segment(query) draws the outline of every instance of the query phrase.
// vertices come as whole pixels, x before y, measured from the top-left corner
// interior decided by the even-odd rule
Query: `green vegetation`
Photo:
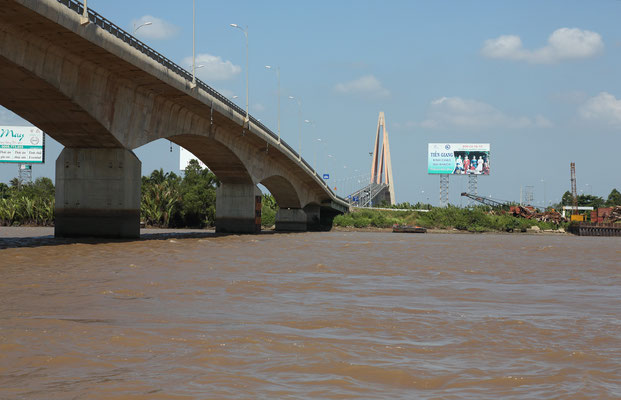
[[[605,201],[604,198],[598,196],[583,194],[577,195],[577,200],[578,206],[590,206],[595,208],[608,207],[621,206],[621,193],[614,187]],[[555,207],[559,209],[563,206],[569,206],[573,205],[572,195],[570,191],[566,191],[563,195],[560,203]]]
[[[0,224],[5,226],[20,225],[52,225],[54,218],[54,211],[55,189],[51,179],[43,177],[44,178],[37,178],[34,183],[24,185],[20,185],[17,179],[11,180],[11,187],[0,182]]]
[[[215,175],[206,169],[202,169],[196,160],[192,160],[186,169],[183,177],[172,172],[164,173],[162,169],[153,171],[150,176],[142,176],[140,218],[147,226],[167,228],[200,228],[213,226],[215,222],[216,190],[219,182]],[[11,180],[10,186],[0,182],[0,225],[8,226],[17,225],[54,225],[55,188],[50,178],[38,178],[34,183],[22,185],[16,178]],[[262,201],[262,225],[268,227],[274,225],[278,206],[273,196],[264,193]]]
[[[172,173],[164,173],[162,169],[153,171],[150,175],[142,177],[141,218],[148,226],[171,228],[193,227],[198,228],[213,226],[215,221],[216,191],[219,182],[215,175],[206,169],[202,169],[197,161],[191,161],[183,177]],[[351,213],[335,217],[334,226],[362,228],[368,227],[389,228],[395,224],[423,226],[427,228],[452,229],[475,232],[494,231],[523,231],[533,226],[545,229],[567,228],[567,224],[556,225],[512,216],[485,206],[462,208],[451,206],[444,208],[435,208],[428,204],[411,204],[406,202],[391,206],[381,205],[394,210],[361,209]],[[0,225],[53,225],[55,188],[50,178],[38,178],[34,183],[22,185],[14,178],[9,185],[0,182]],[[578,205],[598,207],[610,207],[621,205],[621,193],[614,188],[605,201],[602,197],[587,195],[578,196]],[[273,196],[264,193],[262,200],[262,225],[267,228],[274,225],[278,206]],[[558,206],[571,205],[571,193],[565,192]],[[425,210],[429,212],[407,211],[413,209]]]
[[[473,232],[500,231],[524,231],[533,226],[537,226],[541,229],[556,229],[560,227],[555,224],[515,217],[502,213],[492,212],[489,207],[482,206],[471,208],[462,208],[450,206],[445,208],[433,208],[428,212],[406,211],[394,211],[370,209],[357,210],[349,214],[337,216],[334,220],[335,226],[360,228],[369,227],[388,228],[395,224],[423,226],[427,228],[448,229],[454,229]],[[566,224],[559,226],[565,228]]]
[[[184,227],[201,228],[214,225],[215,219],[215,209],[216,189],[219,183],[215,175],[206,169],[202,169],[196,160],[191,160],[182,178],[173,172],[164,173],[162,169],[153,171],[149,177],[142,176],[141,218],[148,226],[159,227]]]
[[[274,198],[271,194],[263,194],[262,203],[262,208],[261,223],[263,227],[270,227],[275,225],[276,213],[278,209],[278,205]]]

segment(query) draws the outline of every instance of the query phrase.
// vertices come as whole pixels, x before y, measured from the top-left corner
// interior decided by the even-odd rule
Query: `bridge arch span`
[[[208,167],[218,178],[222,183],[245,184],[252,184],[253,180],[244,164],[234,152],[225,145],[210,137],[199,135],[182,134],[180,135],[168,137],[168,139],[184,148],[192,153]]]
[[[280,208],[291,208],[298,209],[302,208],[299,197],[295,188],[286,178],[278,175],[274,175],[264,179],[260,183],[266,187],[274,197]]]

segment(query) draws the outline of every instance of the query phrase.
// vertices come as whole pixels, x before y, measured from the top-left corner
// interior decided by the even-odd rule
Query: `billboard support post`
[[[444,207],[448,206],[449,202],[449,174],[441,174],[440,177],[440,207]]]
[[[478,175],[468,175],[468,193],[478,196]],[[474,205],[475,204],[474,200],[470,199],[470,205]]]
[[[32,166],[31,164],[27,164],[19,163],[18,166],[18,180],[20,188],[22,186],[20,185],[32,183]]]

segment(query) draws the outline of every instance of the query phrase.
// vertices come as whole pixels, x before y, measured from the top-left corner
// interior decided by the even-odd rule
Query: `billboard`
[[[39,163],[44,163],[45,134],[39,129],[33,126],[0,126],[0,162],[9,163],[22,163],[26,164]]]
[[[185,171],[186,167],[188,166],[191,159],[196,159],[199,163],[199,164],[203,169],[207,169],[207,166],[192,154],[192,153],[180,146],[179,147],[180,151],[180,155],[179,159],[180,159],[179,167],[180,171]]]
[[[444,143],[430,143],[428,146],[428,174],[435,174],[480,175],[489,175],[490,171],[490,144],[466,144]]]

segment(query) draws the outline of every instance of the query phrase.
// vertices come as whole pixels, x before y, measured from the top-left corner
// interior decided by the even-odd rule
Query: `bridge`
[[[222,95],[200,80],[194,80],[191,74],[91,9],[85,15],[82,3],[72,0],[0,0],[0,104],[37,126],[65,147],[56,161],[55,236],[139,237],[141,163],[132,150],[158,139],[167,139],[187,149],[205,163],[221,182],[216,192],[216,232],[251,233],[260,231],[260,184],[264,185],[275,198],[280,208],[276,217],[276,230],[301,231],[329,226],[334,215],[348,211],[348,201],[336,196],[305,160],[268,128]]]

